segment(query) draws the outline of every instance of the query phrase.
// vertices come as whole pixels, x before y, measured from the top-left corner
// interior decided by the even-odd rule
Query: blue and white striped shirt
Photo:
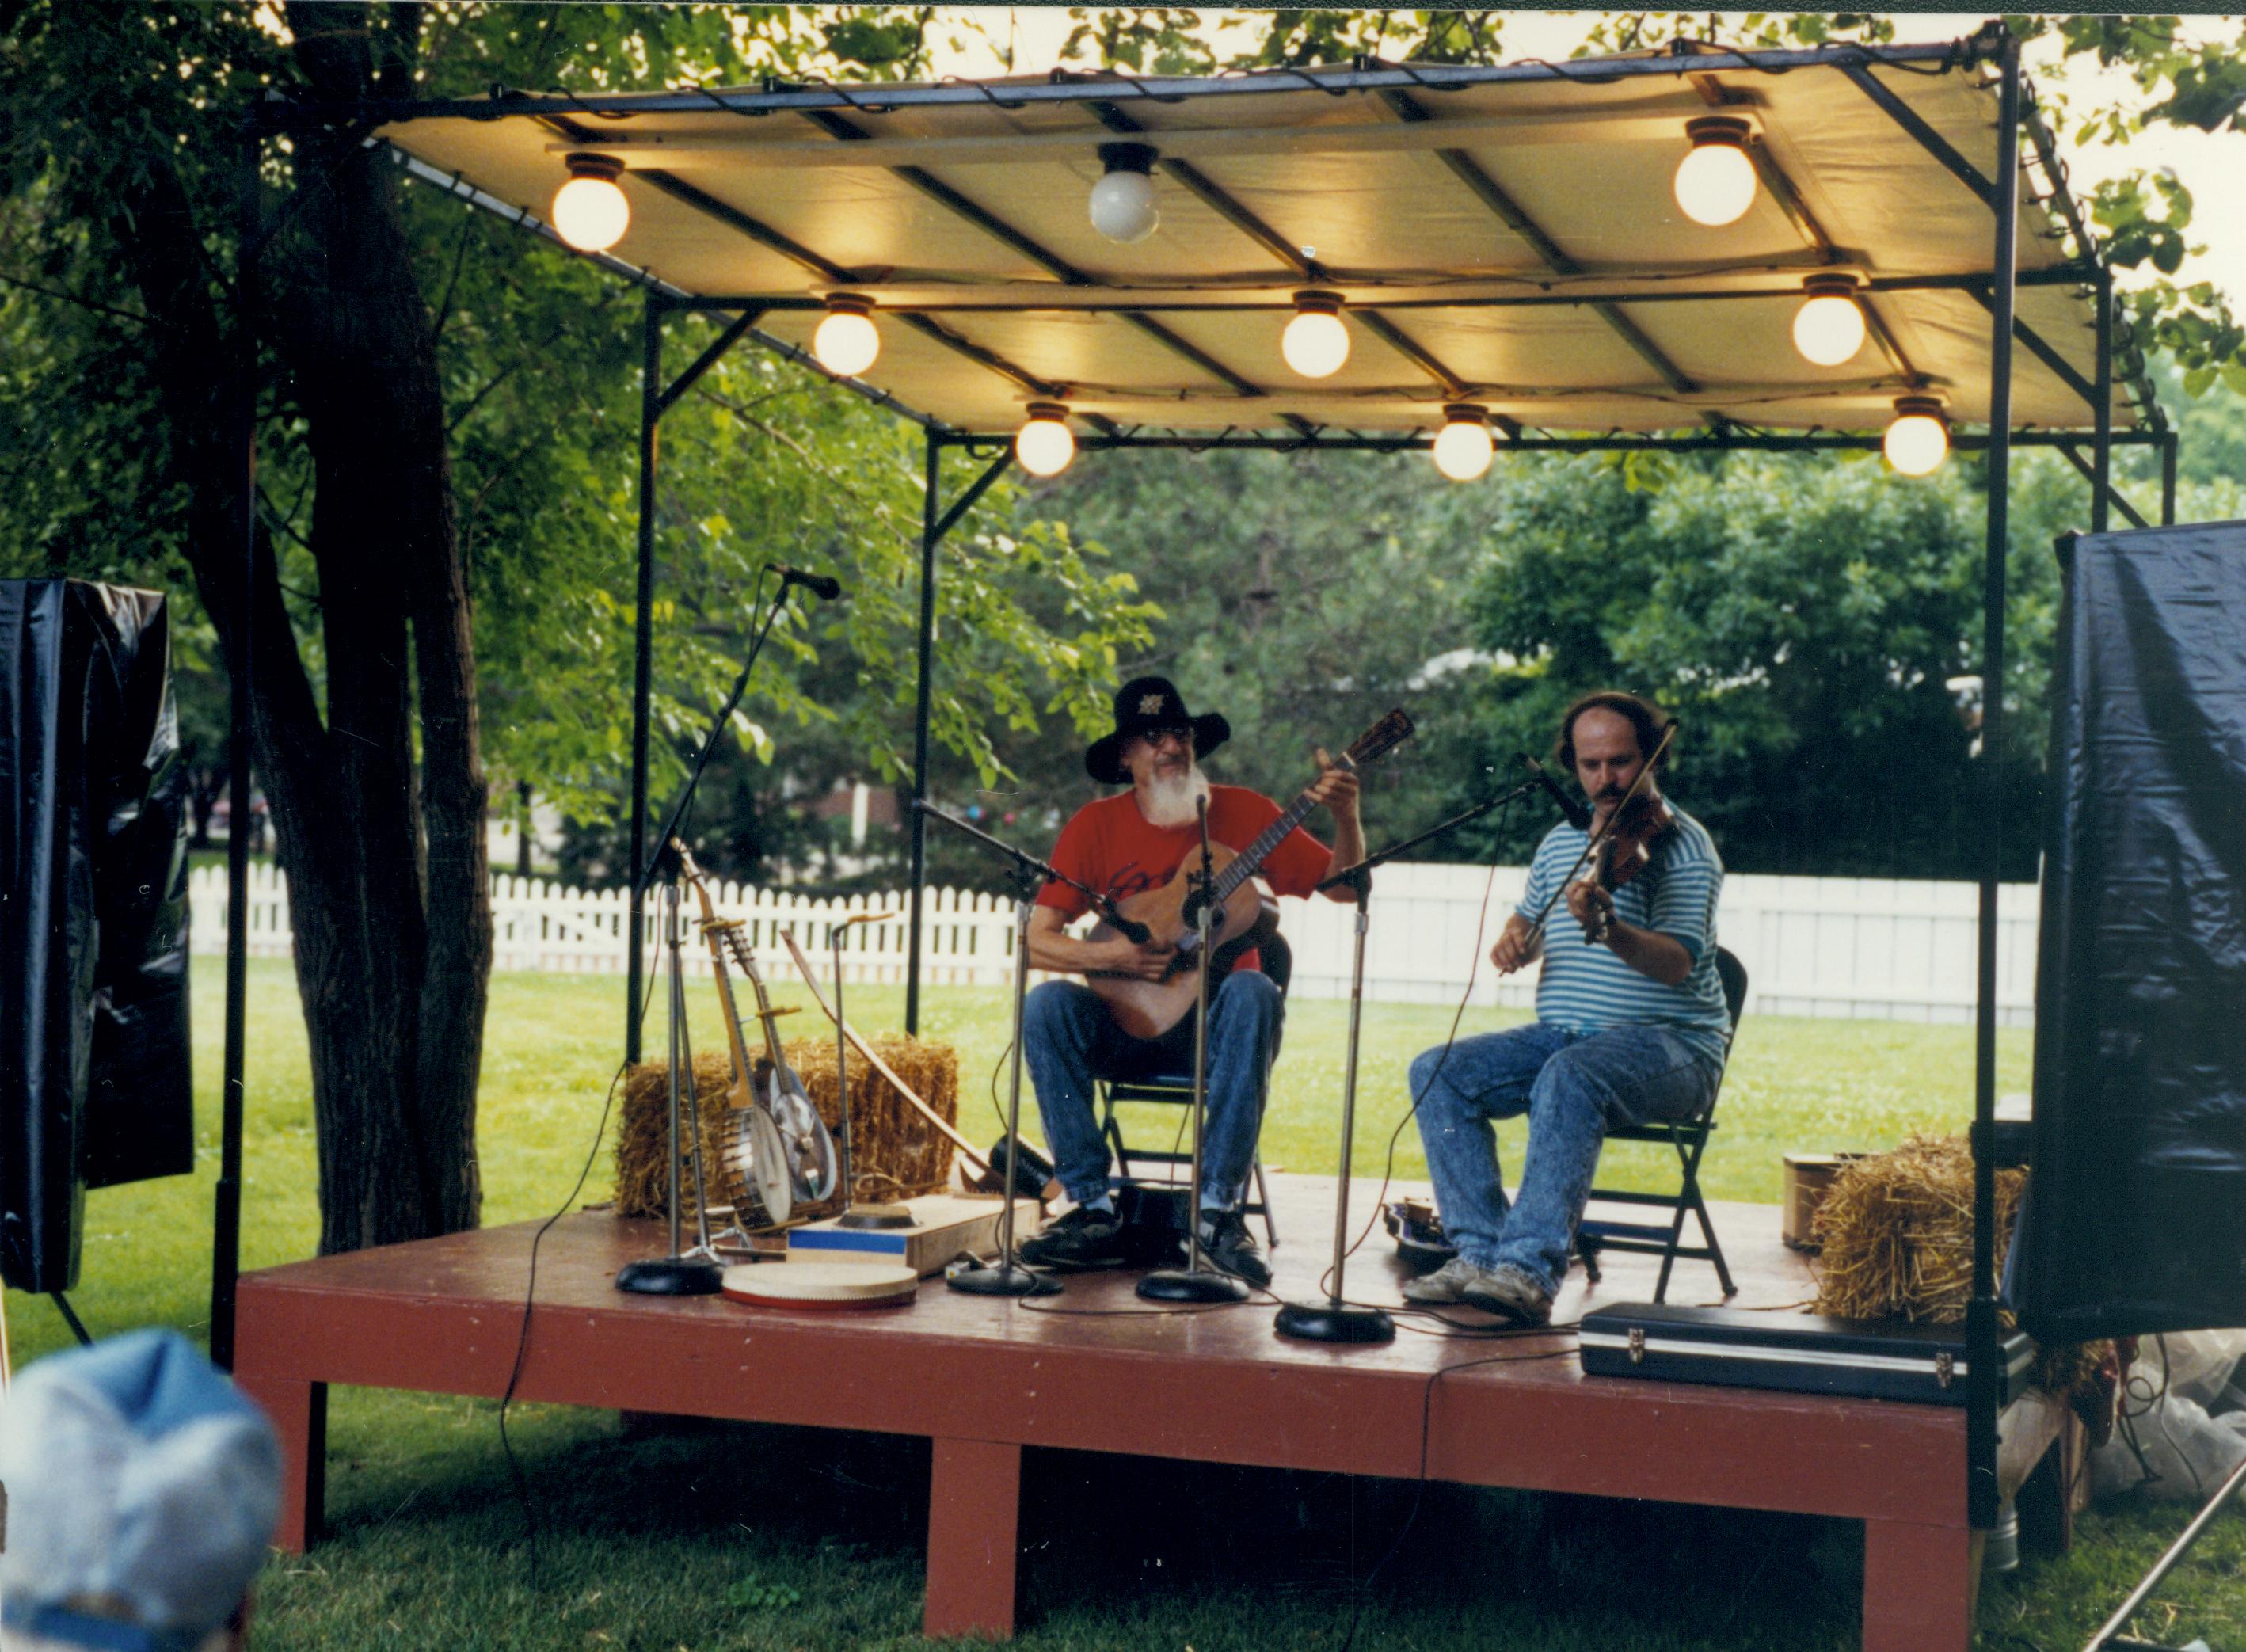
[[[1680,943],[1694,961],[1684,983],[1671,987],[1635,971],[1606,946],[1589,944],[1559,899],[1546,922],[1536,1005],[1539,1020],[1586,1034],[1621,1025],[1663,1025],[1719,1064],[1725,1059],[1729,1022],[1716,962],[1716,914],[1723,879],[1723,865],[1710,836],[1698,822],[1671,805],[1677,827],[1652,845],[1650,862],[1613,894],[1618,920],[1665,935]],[[1550,901],[1588,840],[1586,831],[1563,824],[1554,827],[1537,846],[1518,913],[1530,919]]]

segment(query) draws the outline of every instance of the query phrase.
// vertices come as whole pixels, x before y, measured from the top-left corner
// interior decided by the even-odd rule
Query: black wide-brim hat
[[[1115,731],[1092,744],[1086,754],[1086,769],[1094,780],[1109,785],[1131,785],[1131,776],[1120,761],[1124,745],[1131,738],[1172,728],[1190,730],[1195,759],[1205,757],[1229,738],[1229,722],[1220,714],[1191,715],[1174,685],[1166,677],[1150,676],[1132,679],[1117,692],[1113,704]]]

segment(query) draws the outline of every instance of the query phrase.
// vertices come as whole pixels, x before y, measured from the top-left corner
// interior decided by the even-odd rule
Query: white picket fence
[[[1969,1022],[1975,1006],[1977,887],[1968,883],[1730,875],[1718,918],[1720,938],[1749,970],[1751,1010],[1759,1014],[1939,1022]],[[1525,1005],[1533,1001],[1533,972],[1500,984],[1484,955],[1524,884],[1525,868],[1398,863],[1379,872],[1371,905],[1365,980],[1369,1001],[1456,1003],[1473,973],[1474,1003]],[[627,900],[623,889],[582,890],[502,874],[493,879],[497,969],[620,974],[626,967]],[[816,901],[782,891],[718,883],[712,895],[722,916],[744,920],[760,964],[775,981],[793,974],[779,932],[792,928],[799,945],[824,966],[832,926],[853,914],[892,914],[849,935],[845,964],[851,981],[902,981],[908,952],[907,900],[901,893]],[[923,981],[931,985],[1003,986],[1011,979],[1014,916],[1004,898],[933,887],[924,892]],[[1349,992],[1354,911],[1344,903],[1283,900],[1282,928],[1294,953],[1293,996],[1303,998],[1342,998]],[[2038,914],[2035,887],[2018,884],[1998,891],[1998,1003],[2004,1024],[2032,1022]],[[251,868],[248,949],[253,956],[288,956],[291,947],[286,882],[272,867]],[[190,875],[194,952],[223,953],[228,917],[225,870],[208,867]],[[652,948],[661,913],[653,903],[643,938]]]

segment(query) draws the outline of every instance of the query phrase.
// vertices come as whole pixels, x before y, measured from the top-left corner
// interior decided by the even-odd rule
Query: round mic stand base
[[[990,1296],[1029,1297],[1058,1295],[1063,1288],[1058,1281],[1019,1265],[1003,1263],[969,1269],[946,1276],[948,1288],[963,1294]]]
[[[625,1265],[616,1276],[616,1288],[623,1291],[659,1295],[695,1295],[719,1294],[723,1271],[714,1263],[678,1257],[641,1260]]]
[[[1210,1303],[1246,1302],[1251,1292],[1244,1281],[1228,1275],[1201,1269],[1166,1269],[1146,1275],[1138,1281],[1135,1291],[1140,1297],[1152,1301],[1177,1303]]]
[[[1396,1333],[1392,1318],[1382,1309],[1331,1302],[1324,1303],[1285,1303],[1277,1311],[1275,1326],[1279,1334],[1301,1339],[1332,1343],[1364,1343],[1392,1341]]]

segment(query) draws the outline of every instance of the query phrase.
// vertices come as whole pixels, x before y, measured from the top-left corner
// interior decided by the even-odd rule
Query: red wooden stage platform
[[[854,1314],[748,1309],[716,1298],[677,1300],[623,1295],[611,1284],[620,1265],[662,1250],[657,1225],[582,1212],[557,1222],[540,1250],[537,1304],[517,1397],[539,1402],[926,1436],[933,1442],[924,1628],[929,1635],[1010,1635],[1015,1620],[1022,1448],[1040,1446],[1453,1482],[1854,1518],[1865,1523],[1864,1646],[1877,1652],[1962,1650],[1970,1640],[1974,1549],[1966,1519],[1964,1410],[1582,1377],[1568,1336],[1461,1342],[1405,1333],[1387,1346],[1334,1348],[1279,1338],[1269,1303],[1179,1314],[1137,1302],[1127,1274],[1081,1276],[1037,1305],[960,1295],[931,1279],[911,1306]],[[322,1510],[326,1386],[334,1383],[498,1397],[514,1363],[532,1224],[286,1265],[242,1280],[236,1377],[279,1424],[290,1469],[278,1544],[298,1552],[316,1537]],[[1775,1207],[1718,1205],[1713,1213],[1746,1307],[1801,1304],[1814,1290],[1806,1261],[1780,1244]],[[1316,1300],[1332,1223],[1330,1180],[1273,1176],[1281,1234],[1274,1290],[1286,1300]],[[1563,1322],[1596,1304],[1649,1298],[1655,1260],[1615,1254],[1595,1293],[1577,1269],[1556,1307]],[[2006,1481],[2016,1485],[2056,1430],[2055,1409],[2028,1403],[2007,1416]],[[1401,1276],[1386,1236],[1377,1232],[1350,1266],[1351,1298],[1394,1304]],[[1711,1269],[1680,1262],[1672,1301],[1713,1300]],[[1047,1309],[1141,1308],[1147,1312],[1085,1317]],[[1368,1213],[1374,1186],[1358,1184],[1353,1209]]]

